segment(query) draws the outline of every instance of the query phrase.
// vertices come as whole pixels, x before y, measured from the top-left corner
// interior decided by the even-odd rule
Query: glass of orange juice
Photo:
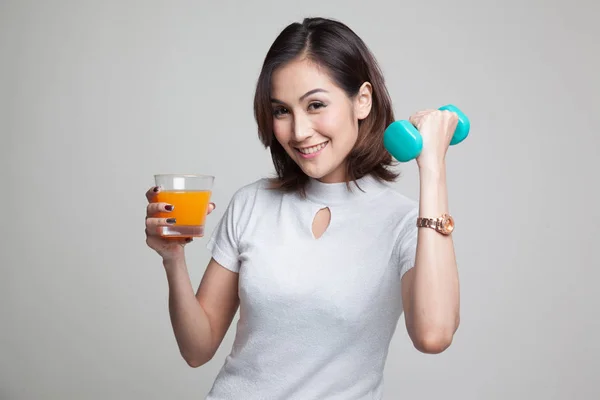
[[[209,175],[185,174],[159,174],[154,176],[156,186],[160,186],[160,190],[155,197],[155,201],[167,203],[174,206],[172,212],[161,212],[155,217],[160,218],[173,218],[176,220],[175,224],[161,227],[160,235],[164,237],[174,238],[202,237],[204,234],[204,228],[205,220],[212,191],[214,177]]]

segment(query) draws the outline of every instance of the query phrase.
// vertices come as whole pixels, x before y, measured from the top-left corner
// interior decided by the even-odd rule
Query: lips
[[[300,148],[296,148],[296,149],[301,155],[306,156],[316,155],[318,153],[324,148],[328,145],[328,141],[322,143],[312,146]]]

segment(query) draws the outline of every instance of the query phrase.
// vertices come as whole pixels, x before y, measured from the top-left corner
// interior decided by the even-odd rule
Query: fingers
[[[455,128],[459,121],[458,115],[454,112],[448,110],[444,110],[443,109],[442,114],[449,123],[450,127]]]
[[[150,217],[155,215],[159,213],[168,212],[170,212],[174,210],[174,206],[170,204],[162,202],[152,202],[154,203],[149,203],[147,206],[147,216]]]
[[[417,116],[423,116],[431,113],[437,111],[436,109],[426,109],[417,112],[412,115]]]
[[[434,110],[436,111],[422,117],[419,123],[422,124],[427,120],[431,118],[439,123],[443,127],[444,131],[447,131],[453,133],[459,121],[457,113],[447,110]]]
[[[162,203],[157,202],[153,203],[149,203],[147,206],[147,216],[150,217],[155,215],[159,213],[170,212],[174,211],[174,205],[162,202]],[[210,202],[207,209],[207,214],[210,214],[216,207],[215,203]]]
[[[169,253],[171,253],[175,250],[174,246],[179,246],[183,248],[194,239],[190,237],[186,238],[170,238],[166,239],[158,235],[151,234],[146,230],[146,244],[151,248],[157,251],[164,258],[169,257]]]
[[[458,115],[454,112],[447,110],[428,109],[421,111],[415,113],[409,117],[409,122],[418,129],[420,129],[424,122],[431,117],[435,117],[436,118],[441,117],[442,120],[446,121],[447,125],[453,130],[458,123]]]
[[[427,109],[425,110],[419,111],[415,113],[409,117],[409,122],[414,126],[418,128],[423,118],[428,115],[437,110],[433,109]]]
[[[207,214],[210,214],[216,207],[216,205],[215,204],[211,202],[211,204],[210,202],[207,210]]]
[[[172,225],[176,223],[176,218],[146,218],[146,235],[150,236],[154,236],[160,234],[160,228],[164,226]]]
[[[418,127],[418,125],[421,119],[421,116],[413,115],[412,114],[409,118],[409,121],[413,126]]]
[[[160,190],[161,189],[157,186],[152,186],[146,193],[146,197],[148,201],[151,201],[156,195]]]
[[[145,193],[146,197],[149,202],[146,208],[146,228],[145,232],[147,236],[155,236],[160,235],[161,227],[171,225],[176,223],[176,218],[163,217],[165,216],[160,214],[172,212],[176,207],[172,204],[161,202],[154,202],[156,195],[161,191],[160,187],[153,186]],[[209,202],[207,209],[207,214],[210,214],[216,207],[215,203]],[[188,244],[190,240],[182,242]],[[156,218],[158,214],[161,218]]]

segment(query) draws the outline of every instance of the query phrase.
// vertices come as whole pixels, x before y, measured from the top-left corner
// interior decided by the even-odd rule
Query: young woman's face
[[[346,173],[344,161],[356,142],[358,134],[358,120],[366,118],[371,108],[371,87],[369,83],[364,83],[355,99],[350,99],[341,88],[335,85],[324,70],[312,62],[304,59],[293,61],[275,71],[272,77],[272,86],[271,101],[273,113],[273,125],[275,137],[289,155],[307,175],[326,183],[344,182]]]

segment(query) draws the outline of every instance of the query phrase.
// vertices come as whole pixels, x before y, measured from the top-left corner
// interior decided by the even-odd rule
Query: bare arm
[[[419,228],[415,266],[404,274],[401,285],[407,331],[417,350],[426,353],[440,353],[450,346],[459,324],[459,283],[452,236],[445,236],[429,228]],[[448,205],[445,166],[435,170],[422,169],[419,212],[423,216],[438,216],[448,211]]]
[[[221,343],[231,323],[239,305],[238,290],[238,274],[228,270],[223,267],[213,259],[210,260],[196,294],[194,294],[186,265],[185,258],[179,257],[174,259],[164,261],[169,287],[169,309],[172,326],[182,356],[190,366],[195,367],[203,365],[213,357]]]
[[[171,322],[181,355],[191,367],[197,367],[203,365],[213,357],[230,325],[238,307],[238,274],[228,270],[211,258],[196,294],[193,291],[186,264],[184,248],[191,240],[166,238],[160,236],[160,228],[174,222],[164,216],[173,210],[173,205],[155,201],[161,187],[152,187],[145,193],[148,203],[146,213],[145,229],[147,245],[158,253],[162,258],[169,286],[169,310]],[[211,213],[215,207],[214,203],[209,203],[207,214]]]

